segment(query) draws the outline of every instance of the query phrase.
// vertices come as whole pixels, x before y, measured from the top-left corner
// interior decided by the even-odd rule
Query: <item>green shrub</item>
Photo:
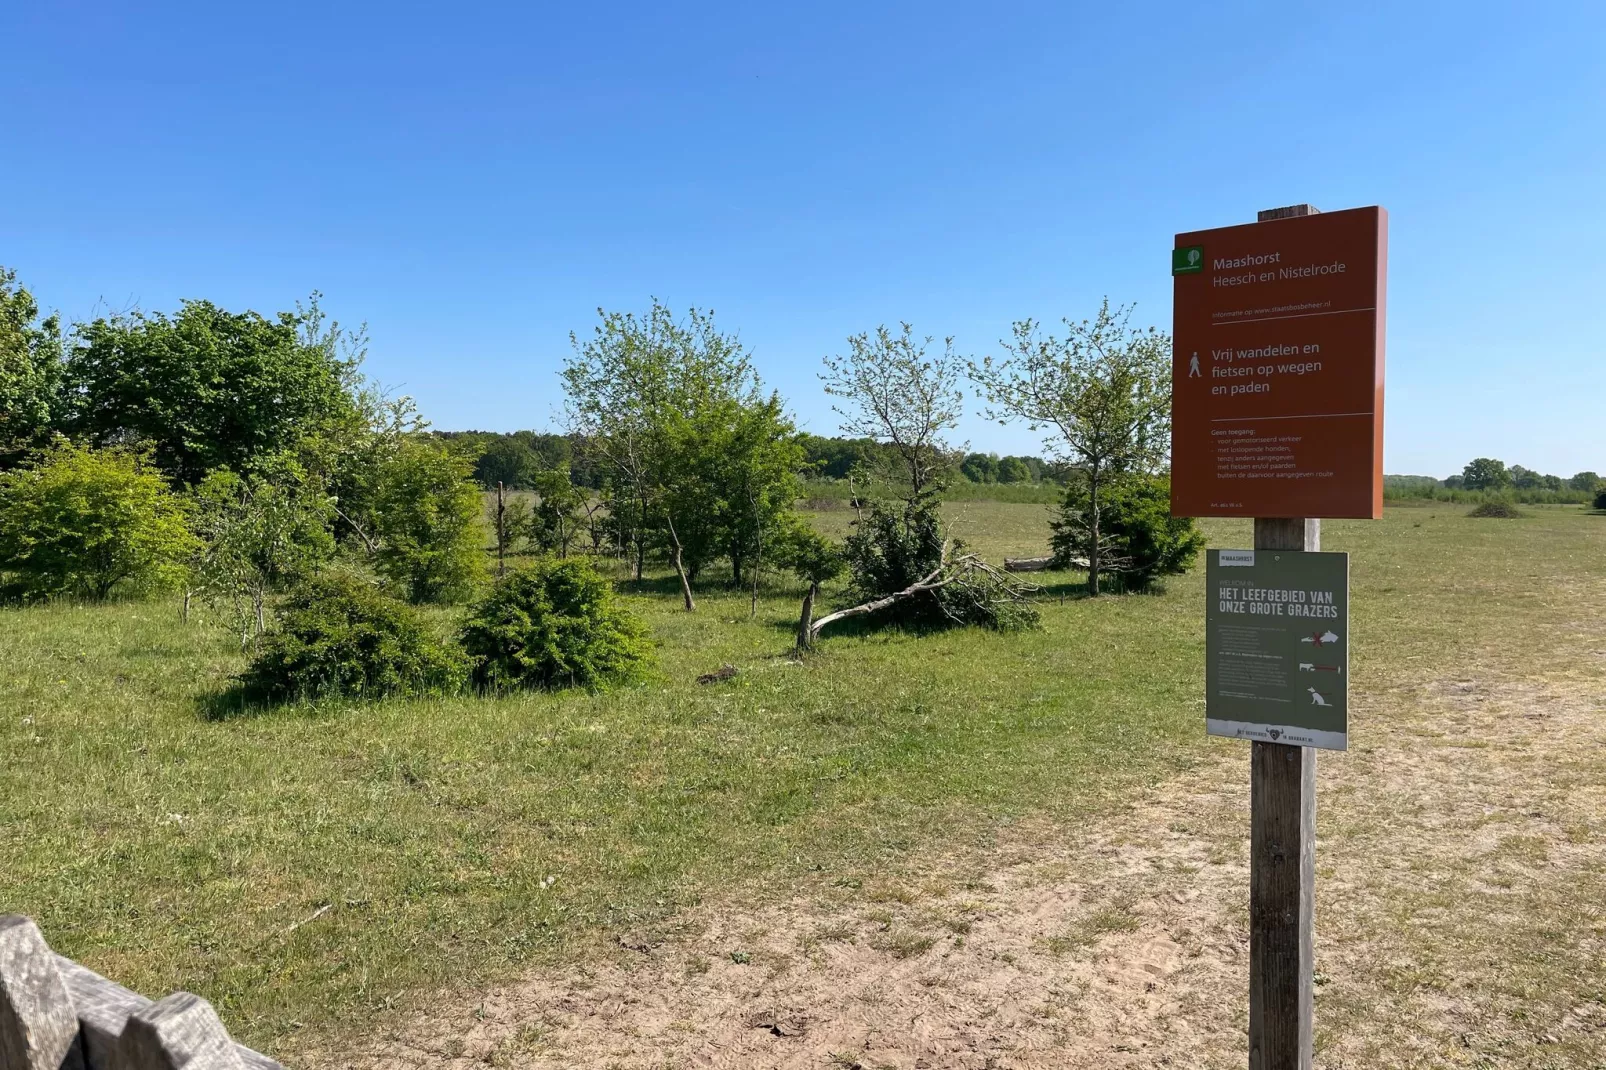
[[[474,684],[485,689],[596,687],[634,674],[648,662],[649,654],[643,626],[615,602],[609,583],[588,562],[578,559],[556,560],[548,558],[503,577],[471,610],[460,632],[460,643],[470,659]]]
[[[441,440],[415,436],[406,439],[380,475],[375,504],[375,526],[380,545],[376,555],[378,570],[412,602],[452,602],[467,599],[484,574],[481,494],[470,480],[472,461]]]
[[[241,690],[250,697],[271,701],[329,697],[379,698],[455,691],[461,687],[465,663],[460,653],[434,636],[417,610],[388,596],[358,576],[337,572],[309,579],[292,589],[280,611],[277,624],[263,638],[256,654],[240,680]]]
[[[1489,501],[1471,510],[1466,516],[1473,518],[1491,518],[1514,519],[1526,516],[1514,505],[1505,501]]]
[[[64,596],[103,600],[115,594],[141,594],[178,585],[186,573],[185,562],[199,544],[188,525],[185,502],[171,492],[164,478],[139,454],[123,449],[91,450],[59,440],[33,463],[0,476],[0,590],[6,597],[33,600]]]
[[[1602,487],[1596,494],[1593,501],[1593,507],[1597,510],[1606,511],[1606,487]]]
[[[1101,562],[1115,591],[1149,590],[1162,576],[1180,574],[1192,567],[1206,540],[1192,519],[1170,516],[1169,481],[1166,477],[1134,476],[1110,483],[1102,491],[1100,513]],[[1078,480],[1068,486],[1059,516],[1052,523],[1051,543],[1057,567],[1069,567],[1073,558],[1089,556],[1089,495],[1086,482]]]
[[[945,542],[952,562],[962,555],[963,543],[946,539],[940,516],[940,501],[936,493],[924,492],[908,501],[891,503],[877,501],[845,542],[842,554],[850,573],[852,594],[863,602],[904,591],[942,567]],[[972,570],[954,569],[943,586],[921,592],[879,611],[883,619],[922,626],[977,625],[1004,630],[1036,627],[1040,616],[1011,585],[998,583],[996,577]]]

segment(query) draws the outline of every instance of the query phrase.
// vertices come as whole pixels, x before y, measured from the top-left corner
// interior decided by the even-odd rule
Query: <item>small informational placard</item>
[[[1349,566],[1348,553],[1258,550],[1209,550],[1207,561],[1206,668],[1206,714],[1208,734],[1338,750],[1347,749],[1347,693],[1350,641],[1348,624]]]

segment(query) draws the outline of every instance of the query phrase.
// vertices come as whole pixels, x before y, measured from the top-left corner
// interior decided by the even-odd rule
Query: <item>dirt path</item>
[[[824,889],[810,898],[760,909],[706,909],[670,938],[623,933],[617,953],[567,973],[535,975],[415,1020],[359,1051],[309,1059],[324,1066],[466,1068],[471,1066],[872,1068],[1241,1067],[1245,1062],[1247,754],[1242,744],[1220,744],[1204,764],[1091,829],[1016,829],[1007,845],[895,885]],[[1557,633],[1568,658],[1547,662],[1543,676],[1500,673],[1390,685],[1371,695],[1356,749],[1320,760],[1318,828],[1318,1064],[1325,1067],[1606,1067],[1606,648],[1606,628],[1594,617]]]

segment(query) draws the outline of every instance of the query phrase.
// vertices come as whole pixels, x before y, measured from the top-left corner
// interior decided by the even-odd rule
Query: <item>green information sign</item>
[[[1206,668],[1206,714],[1208,734],[1340,750],[1347,748],[1347,684],[1349,672],[1348,553],[1253,550],[1209,550],[1207,559]]]
[[[1173,275],[1188,274],[1200,272],[1204,267],[1202,246],[1191,246],[1173,249]]]

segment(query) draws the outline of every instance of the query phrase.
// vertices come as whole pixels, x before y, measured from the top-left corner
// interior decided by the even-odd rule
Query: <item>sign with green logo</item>
[[[1201,272],[1204,266],[1203,246],[1190,246],[1173,249],[1173,275]]]
[[[1347,688],[1350,642],[1348,623],[1348,553],[1259,550],[1209,550],[1207,559],[1206,670],[1206,713],[1208,734],[1338,750],[1347,749]]]

